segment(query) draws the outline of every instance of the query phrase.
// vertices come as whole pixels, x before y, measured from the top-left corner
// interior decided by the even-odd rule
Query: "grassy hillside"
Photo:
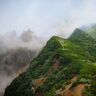
[[[82,26],[85,27],[81,29],[85,31],[93,38],[96,39],[96,24],[93,24],[89,26]]]
[[[95,45],[96,41],[93,39],[88,35],[83,32],[76,30],[75,31],[69,39],[65,39],[55,36],[54,36],[48,41],[46,45],[42,50],[38,56],[30,63],[30,67],[27,71],[22,74],[11,83],[6,89],[5,94],[4,96],[47,96],[82,96],[82,94],[85,96],[95,96],[96,90],[95,92],[96,87],[95,84],[96,84],[95,80],[96,76],[96,72],[95,55]],[[77,91],[78,89],[78,93]]]
[[[83,31],[79,29],[76,29],[70,37],[69,39],[77,45],[81,46],[87,55],[88,57],[89,55],[89,58],[95,62],[96,60],[96,53],[95,55],[96,49],[96,40],[90,36],[90,35]]]

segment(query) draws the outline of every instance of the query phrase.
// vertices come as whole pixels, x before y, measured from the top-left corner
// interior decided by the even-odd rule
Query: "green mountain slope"
[[[90,35],[83,31],[79,29],[76,29],[70,37],[69,39],[76,44],[82,47],[83,49],[89,57],[91,59],[94,61],[96,60],[96,53],[95,55],[96,49],[96,40],[90,36]]]
[[[93,24],[89,26],[84,26],[84,28],[80,28],[85,31],[91,36],[95,39],[96,39],[96,24]]]
[[[95,40],[96,38],[96,28],[91,28],[93,29],[88,30],[88,32]]]
[[[6,88],[4,96],[82,96],[82,94],[86,94],[83,96],[96,96],[92,93],[95,93],[96,92],[94,88],[96,88],[96,86],[94,86],[95,81],[94,79],[96,75],[96,71],[95,56],[92,52],[92,55],[88,49],[88,46],[91,51],[89,44],[87,47],[87,44],[89,41],[94,44],[95,40],[93,39],[88,35],[83,32],[76,30],[75,31],[69,39],[65,39],[55,36],[54,36],[48,41],[46,45],[42,50],[40,54],[30,63],[30,67],[27,71],[22,74],[17,78]],[[93,94],[94,95],[87,95],[89,94]],[[91,39],[92,41],[92,42],[90,41]],[[80,91],[84,90],[83,91],[83,92]],[[89,89],[91,88],[92,90]],[[82,36],[82,40],[81,38]]]

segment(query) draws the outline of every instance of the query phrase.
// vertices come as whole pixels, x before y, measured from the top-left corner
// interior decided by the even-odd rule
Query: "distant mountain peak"
[[[73,32],[71,36],[69,37],[72,38],[78,36],[80,36],[81,34],[85,35],[84,34],[86,35],[86,33],[80,29],[78,28],[76,28]]]
[[[80,28],[85,31],[87,33],[93,38],[96,39],[96,24],[92,24],[88,26],[84,26]]]
[[[82,30],[77,28],[77,29],[74,30],[72,34],[69,38],[70,39],[76,39],[74,40],[83,39],[90,39],[88,38],[93,39],[89,34]]]
[[[31,39],[33,39],[35,35],[34,32],[33,32],[29,29],[25,31],[21,34],[20,38],[25,42],[29,42],[33,40]]]

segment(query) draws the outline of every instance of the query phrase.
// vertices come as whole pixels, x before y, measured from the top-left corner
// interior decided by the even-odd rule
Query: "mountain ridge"
[[[78,30],[75,30],[76,37],[73,36],[68,39],[64,39],[60,37],[56,36],[53,36],[47,43],[43,48],[37,57],[32,60],[30,64],[31,65],[29,69],[23,73],[17,78],[6,88],[4,96],[46,96],[80,96],[84,95],[89,96],[96,96],[91,94],[95,92],[96,92],[95,90],[90,90],[90,88],[92,89],[96,88],[92,85],[95,83],[95,77],[96,67],[95,62],[96,62],[94,53],[90,53],[90,52],[88,49],[92,50],[90,46],[94,44],[95,40],[85,33],[82,32],[82,34],[81,34],[81,30],[79,30],[80,34],[77,34]],[[89,40],[90,40],[93,39],[90,42],[89,46],[87,46]],[[73,88],[78,88],[79,86],[78,92]],[[93,46],[94,51],[96,47]],[[81,41],[85,40],[84,41],[84,42]],[[91,87],[89,86],[90,84],[91,86]],[[74,91],[74,92],[72,91],[73,89]],[[81,91],[84,90],[84,92]],[[77,39],[78,41],[75,40]],[[86,42],[87,44],[84,43]],[[79,39],[78,37],[79,35]]]

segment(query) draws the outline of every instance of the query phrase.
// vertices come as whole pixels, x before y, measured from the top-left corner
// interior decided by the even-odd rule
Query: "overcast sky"
[[[38,35],[44,36],[48,36],[53,34],[58,33],[66,35],[73,31],[76,27],[79,27],[83,25],[94,23],[96,23],[96,0],[0,0],[0,34],[3,34],[9,32],[13,30],[16,30],[17,34],[21,34],[22,31],[28,29],[30,29]]]

